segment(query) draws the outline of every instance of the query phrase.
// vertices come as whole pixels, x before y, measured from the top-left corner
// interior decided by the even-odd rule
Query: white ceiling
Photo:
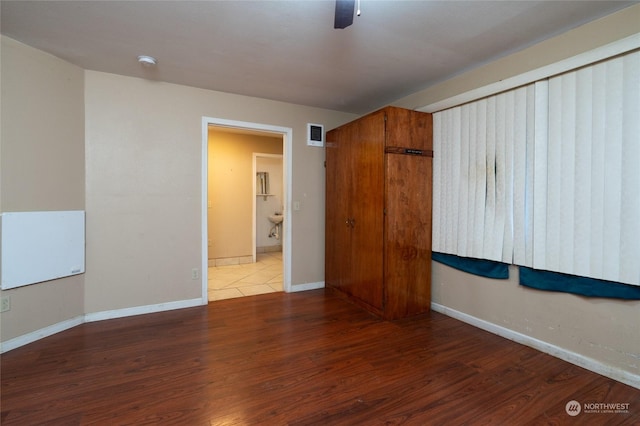
[[[632,1],[408,1],[361,0],[362,13],[347,29],[333,29],[335,1],[19,1],[1,0],[1,29],[2,34],[59,57],[86,69],[153,79],[197,87],[361,114],[373,110],[460,73],[636,3]],[[135,59],[141,54],[155,56],[159,62],[155,69],[142,68]]]

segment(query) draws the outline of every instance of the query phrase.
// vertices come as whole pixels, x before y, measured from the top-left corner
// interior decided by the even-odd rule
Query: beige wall
[[[0,162],[0,204],[2,212],[23,211],[85,210],[84,113],[84,71],[66,62],[8,38],[1,37],[0,71],[2,92],[1,101]],[[84,302],[84,274],[32,285],[2,292],[2,297],[11,297],[11,310],[1,314],[1,340],[5,341],[82,315]]]
[[[306,146],[306,122],[321,123],[330,129],[353,119],[354,115],[140,79],[88,71],[85,75],[87,191],[86,195],[87,213],[92,218],[87,224],[86,312],[90,313],[197,298],[201,297],[201,281],[191,279],[191,269],[201,267],[201,171],[202,116],[292,128],[292,200],[300,200],[301,209],[292,213],[292,285],[322,282],[324,273],[324,183],[324,150]]]
[[[255,179],[253,172],[253,153],[283,154],[283,136],[272,137],[249,134],[233,133],[217,130],[212,127],[209,131],[209,212],[208,216],[209,226],[209,259],[249,256],[253,256],[253,183]]]
[[[565,349],[613,368],[613,374],[640,374],[638,359],[640,352],[640,301],[623,301],[587,298],[574,295],[533,290],[518,285],[516,268],[511,268],[511,277],[508,281],[485,279],[466,274],[434,262],[433,267],[432,298],[434,302],[463,313]],[[640,30],[640,4],[580,28],[437,85],[396,102],[400,106],[419,108],[487,84],[528,71],[601,46],[636,33]]]
[[[640,4],[639,4],[587,24],[490,63],[395,101],[392,105],[412,109],[418,109],[444,99],[518,75],[577,55],[638,33],[640,26]]]
[[[518,269],[510,266],[510,278],[506,280],[495,280],[468,274],[433,261],[432,270],[432,301],[446,307],[571,352],[598,362],[613,369],[608,375],[623,380],[622,374],[640,375],[640,366],[637,361],[640,350],[640,301],[621,301],[613,299],[591,298],[565,293],[541,291],[518,285]]]

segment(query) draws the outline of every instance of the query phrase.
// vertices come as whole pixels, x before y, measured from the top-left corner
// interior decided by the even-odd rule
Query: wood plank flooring
[[[323,290],[291,294],[277,293],[213,302],[207,306],[85,324],[1,355],[1,424],[6,425],[467,425],[484,424],[509,425],[640,425],[640,391],[435,312],[407,320],[384,322]],[[581,413],[572,418],[564,408],[571,399],[583,403],[629,403],[628,413]]]

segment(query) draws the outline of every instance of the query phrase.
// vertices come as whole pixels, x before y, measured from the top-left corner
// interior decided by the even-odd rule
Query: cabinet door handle
[[[350,221],[351,228],[354,228],[355,226],[355,222],[356,222],[354,218],[353,217]]]

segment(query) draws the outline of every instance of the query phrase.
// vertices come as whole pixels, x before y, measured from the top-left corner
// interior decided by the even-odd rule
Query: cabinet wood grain
[[[327,287],[374,313],[388,319],[400,318],[425,312],[429,309],[430,299],[432,150],[432,118],[430,114],[392,107],[387,107],[327,132],[326,167],[326,255],[325,282]]]

